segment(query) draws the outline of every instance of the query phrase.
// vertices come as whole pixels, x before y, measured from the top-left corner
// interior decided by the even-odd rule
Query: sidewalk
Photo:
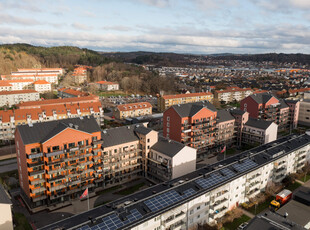
[[[243,213],[252,219],[253,217],[254,219],[255,215],[242,208]]]

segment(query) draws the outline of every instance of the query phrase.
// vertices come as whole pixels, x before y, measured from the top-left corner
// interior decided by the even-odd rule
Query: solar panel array
[[[237,163],[231,166],[234,168],[238,171],[240,172],[244,172],[248,170],[248,169],[255,168],[253,167],[257,166],[257,164],[251,160],[250,159],[246,159],[245,161],[241,163]]]
[[[136,209],[132,209],[134,210],[130,210],[130,214],[126,216],[126,218],[123,222],[116,214],[112,214],[108,216],[102,218],[102,223],[92,226],[85,225],[78,229],[79,230],[114,230],[119,229],[128,224],[136,220],[138,220],[142,218],[142,214]]]
[[[171,205],[183,199],[183,197],[178,193],[174,190],[170,190],[172,191],[169,191],[154,197],[143,202],[152,212],[155,212],[166,207]]]
[[[212,173],[205,178],[200,178],[194,181],[203,188],[209,188],[218,183],[220,183],[236,175],[237,174],[228,168],[224,168],[216,172]],[[239,172],[244,172],[256,166],[257,164],[251,160],[250,159],[246,159],[245,161],[241,163],[237,163],[231,166],[233,167],[233,168]]]

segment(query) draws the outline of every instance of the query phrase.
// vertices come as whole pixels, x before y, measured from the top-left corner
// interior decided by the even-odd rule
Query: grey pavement
[[[0,147],[0,156],[8,155],[16,153],[15,145],[10,145],[6,146]]]
[[[8,159],[10,160],[5,160],[0,162],[0,173],[8,172],[13,171],[18,169],[17,164],[17,159]]]

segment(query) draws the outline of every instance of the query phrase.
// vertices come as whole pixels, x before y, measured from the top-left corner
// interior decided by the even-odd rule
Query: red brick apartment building
[[[276,98],[276,97],[269,93],[262,93],[258,94],[253,94],[242,100],[240,106],[242,110],[248,112],[250,117],[264,120],[269,121],[273,121],[278,125],[279,131],[288,130],[290,129],[290,124],[292,124],[294,128],[297,124],[296,120],[298,115],[299,109],[299,103],[292,103],[289,101],[285,102],[284,100],[280,100]]]
[[[18,169],[19,179],[23,197],[26,199],[27,203],[33,206],[47,205],[75,198],[82,193],[87,186],[91,191],[94,186],[94,171],[92,168],[99,157],[98,152],[101,151],[101,130],[94,118],[75,118],[58,121],[54,121],[43,123],[36,123],[31,126],[27,125],[18,126],[15,133],[15,138],[18,162]]]
[[[208,102],[202,103],[191,103],[179,105],[174,105],[168,109],[164,113],[163,124],[163,133],[164,137],[183,143],[187,145],[196,149],[198,153],[205,151],[214,147],[216,142],[216,138],[217,124],[216,120],[217,118],[217,110],[212,104]]]

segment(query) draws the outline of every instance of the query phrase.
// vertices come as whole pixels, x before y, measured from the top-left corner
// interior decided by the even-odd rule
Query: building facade
[[[12,203],[9,195],[1,184],[0,185],[0,214],[1,212],[0,219],[0,229],[7,230],[13,230],[13,224],[12,207]]]
[[[98,81],[100,82],[96,82],[97,86],[98,86],[99,90],[106,91],[114,91],[119,90],[119,84],[114,82],[102,81]]]
[[[248,112],[250,117],[275,122],[278,126],[278,130],[281,131],[289,130],[291,122],[289,118],[290,112],[289,106],[282,100],[278,99],[269,93],[261,93],[259,94],[254,94],[242,100],[240,106],[242,110]],[[290,115],[295,117],[295,115]]]
[[[187,160],[172,162],[171,175],[166,175],[168,180],[195,170],[196,150],[171,141],[168,150],[162,146],[166,140],[158,137],[158,133],[141,125],[135,125],[111,129],[102,131],[93,117],[81,117],[35,124],[18,126],[15,133],[15,140],[17,152],[20,183],[23,197],[30,207],[46,206],[62,203],[78,197],[87,186],[90,192],[94,192],[96,188],[102,189],[117,185],[143,176],[147,176],[148,158],[150,151],[156,151],[167,159],[167,151],[172,151],[176,149],[182,154],[188,153]],[[158,172],[153,173],[159,181],[163,181]],[[180,169],[181,165],[186,167]],[[161,148],[165,152],[159,151]],[[181,152],[185,149],[186,153]]]
[[[116,118],[120,119],[124,119],[134,117],[138,117],[152,114],[152,105],[148,102],[137,102],[139,103],[134,103],[118,105],[114,114]]]
[[[169,95],[164,95],[159,97],[158,100],[158,109],[160,112],[164,112],[167,109],[174,105],[192,103],[204,101],[213,102],[213,94],[209,92],[201,92],[199,93],[189,93],[185,94]]]
[[[39,94],[37,91],[33,90],[19,90],[15,91],[1,91],[0,94],[0,107],[5,106],[10,106],[18,104],[22,102],[32,101],[36,101],[39,100]]]
[[[216,99],[220,102],[226,103],[237,102],[247,97],[253,93],[253,90],[250,88],[228,87],[230,88],[228,88],[224,90],[223,89],[219,90],[215,90],[214,97]]]
[[[57,90],[58,94],[58,97],[63,98],[81,97],[87,96],[90,94],[85,92],[84,92],[77,90],[76,90],[69,88],[61,88]]]
[[[208,152],[216,146],[217,119],[217,111],[213,105],[207,101],[203,103],[193,103],[177,105],[174,105],[168,109],[164,112],[163,125],[163,133],[164,137],[186,144],[186,145],[196,149],[199,154],[203,152]]]
[[[198,225],[209,224],[214,224],[221,222],[221,218],[229,211],[252,198],[253,198],[273,184],[281,182],[285,176],[298,171],[309,161],[310,149],[310,137],[308,134],[298,135],[293,135],[284,137],[275,141],[244,152],[225,160],[204,167],[191,173],[178,178],[131,195],[121,200],[116,201],[109,204],[70,218],[51,224],[41,229],[44,230],[54,230],[58,228],[86,230],[93,228],[96,226],[101,229],[128,229],[133,230],[156,229],[160,230],[167,229],[197,229]],[[87,219],[91,215],[91,220]]]

